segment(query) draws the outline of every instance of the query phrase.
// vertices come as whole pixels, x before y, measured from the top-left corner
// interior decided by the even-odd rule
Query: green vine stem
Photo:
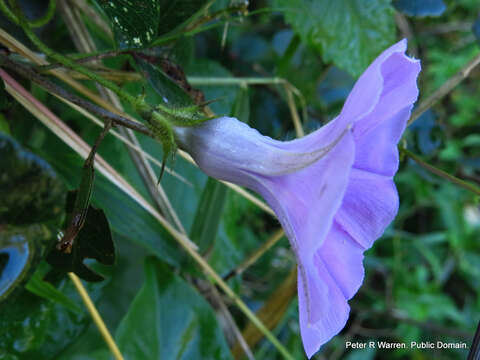
[[[53,17],[55,13],[57,1],[55,0],[50,0],[48,4],[47,10],[45,14],[41,18],[31,21],[29,21],[29,25],[34,28],[41,27],[47,24]],[[20,25],[19,21],[17,17],[12,11],[5,3],[3,0],[0,0],[0,10],[5,14],[8,19],[17,25]]]
[[[424,161],[418,156],[407,150],[405,148],[399,147],[400,152],[413,160],[422,167],[434,174],[440,177],[449,181],[454,184],[471,192],[480,197],[480,188],[476,186],[458,178],[436,167],[429,164]]]
[[[114,83],[105,79],[97,74],[82,66],[65,56],[58,53],[51,49],[40,40],[33,31],[31,27],[17,6],[16,9],[17,17],[22,28],[27,36],[37,48],[45,54],[45,55],[68,68],[86,76],[92,80],[111,90],[123,100],[136,107],[138,103],[138,99],[124,91]]]

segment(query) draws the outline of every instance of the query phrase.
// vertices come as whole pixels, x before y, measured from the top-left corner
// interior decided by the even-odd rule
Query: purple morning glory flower
[[[303,138],[285,142],[277,141],[265,136],[234,118],[223,117],[208,121],[197,127],[175,129],[179,145],[191,154],[201,169],[210,176],[242,185],[259,193],[274,210],[290,242],[298,262],[298,291],[301,335],[306,353],[309,358],[346,325],[349,312],[348,300],[357,292],[364,278],[363,254],[383,232],[396,215],[398,208],[398,197],[393,178],[399,163],[397,145],[418,95],[416,80],[420,70],[420,62],[405,56],[407,42],[403,40],[386,50],[369,66],[356,83],[339,116],[318,130]]]

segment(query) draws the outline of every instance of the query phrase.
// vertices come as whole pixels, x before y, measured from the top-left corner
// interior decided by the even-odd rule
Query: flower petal
[[[313,164],[295,173],[279,177],[258,177],[260,185],[253,189],[261,194],[277,215],[301,261],[303,256],[313,256],[314,251],[320,247],[331,225],[335,213],[341,204],[343,194],[348,184],[349,173],[353,162],[355,152],[352,136],[350,130],[327,155]]]
[[[381,71],[383,82],[381,95],[378,102],[370,113],[354,124],[354,134],[357,153],[354,167],[389,176],[393,176],[398,169],[398,155],[397,144],[404,130],[412,108],[418,96],[416,81],[420,68],[420,63],[407,57],[403,54],[395,53],[385,60],[381,67]]]
[[[383,81],[381,70],[383,63],[393,55],[399,53],[403,54],[406,51],[407,45],[406,39],[404,39],[382,52],[368,67],[356,82],[345,103],[341,112],[340,117],[345,117],[354,120],[360,119],[364,116],[371,112],[378,102],[382,92],[383,86],[382,87]]]
[[[355,294],[363,281],[364,276],[363,259],[363,249],[347,234],[336,224],[334,223],[322,246],[315,256],[314,265],[310,267],[308,273],[315,278],[313,290],[310,295],[310,299],[306,298],[302,290],[303,284],[302,276],[298,276],[298,287],[301,334],[305,350],[309,358],[325,343],[343,329],[348,318],[349,310],[348,300]],[[309,322],[307,307],[311,302],[321,316],[314,322]]]
[[[381,236],[387,227],[394,218],[398,210],[398,196],[394,182],[391,178],[367,172],[353,168],[350,175],[350,181],[345,194],[342,205],[336,214],[335,219],[342,228],[350,235],[362,246],[366,249],[370,248],[375,240]]]
[[[374,128],[364,134],[355,141],[357,150],[354,166],[355,168],[385,176],[392,177],[398,169],[399,159],[397,144],[401,135],[404,131],[407,120],[410,116],[412,105],[409,105],[390,118],[385,120]]]

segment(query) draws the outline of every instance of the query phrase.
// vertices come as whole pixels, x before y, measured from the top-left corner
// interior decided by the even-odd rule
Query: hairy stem
[[[71,93],[35,72],[32,68],[11,60],[7,57],[0,54],[0,64],[8,68],[22,76],[36,83],[50,92],[70,101],[71,102],[106,120],[111,120],[114,124],[123,126],[150,136],[152,135],[146,126],[142,124],[113,113],[101,107],[79,97]]]

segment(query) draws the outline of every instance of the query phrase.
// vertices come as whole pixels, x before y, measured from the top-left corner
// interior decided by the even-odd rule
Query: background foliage
[[[51,22],[35,30],[40,38],[55,50],[64,54],[79,54],[63,7],[74,8],[100,51],[151,47],[147,55],[172,61],[192,79],[191,84],[203,92],[215,114],[235,115],[266,135],[287,141],[295,136],[285,89],[278,85],[215,85],[215,78],[284,78],[298,89],[305,103],[304,129],[311,132],[337,115],[355,80],[373,58],[399,38],[409,37],[409,54],[423,60],[419,83],[421,99],[435,91],[480,51],[480,6],[476,0],[442,1],[389,0],[353,1],[263,0],[248,5],[241,1],[97,0],[99,1],[60,1]],[[465,358],[468,350],[384,350],[380,349],[346,350],[345,341],[434,342],[471,342],[480,314],[480,215],[478,197],[430,173],[411,160],[404,158],[396,179],[401,201],[398,217],[365,257],[366,279],[351,303],[352,312],[346,328],[318,352],[316,359],[379,359],[383,358],[446,359]],[[47,246],[55,241],[56,233],[65,216],[64,196],[79,184],[83,160],[0,87],[0,151],[9,146],[8,156],[0,152],[0,297],[7,286],[15,289],[0,305],[0,359],[108,359],[110,355],[68,278],[40,259]],[[100,174],[96,176],[92,205],[105,211],[116,247],[116,265],[107,266],[91,261],[87,264],[107,278],[104,282],[88,284],[88,289],[126,359],[228,359],[242,357],[224,313],[210,292],[207,278],[152,216]],[[206,176],[179,156],[169,165],[188,181],[165,174],[161,183],[184,227],[213,268],[225,277],[278,230],[278,221],[236,193]],[[431,164],[472,183],[480,183],[479,69],[407,129],[404,139],[409,149]],[[285,237],[242,274],[231,277],[228,284],[256,311],[296,359],[304,358],[299,332],[295,285],[291,272],[296,262]],[[158,64],[153,69],[135,62],[126,54],[102,60],[109,69],[141,73],[151,82],[135,77],[119,83],[133,95],[144,93],[152,104],[168,100],[182,103],[184,94],[170,81],[168,69]],[[28,80],[19,78],[23,85],[91,145],[100,128]],[[123,143],[108,135],[98,152],[146,198],[153,203]],[[250,327],[248,321],[226,296],[220,295],[258,360],[281,358],[271,344]],[[48,2],[23,0],[20,4],[31,20],[43,15]],[[33,49],[19,27],[0,16],[0,27]],[[161,160],[161,144],[140,134],[140,146]],[[22,247],[22,269],[7,267],[12,244]],[[89,9],[113,26],[113,39],[85,9]],[[96,89],[92,81],[83,81],[92,90]]]

